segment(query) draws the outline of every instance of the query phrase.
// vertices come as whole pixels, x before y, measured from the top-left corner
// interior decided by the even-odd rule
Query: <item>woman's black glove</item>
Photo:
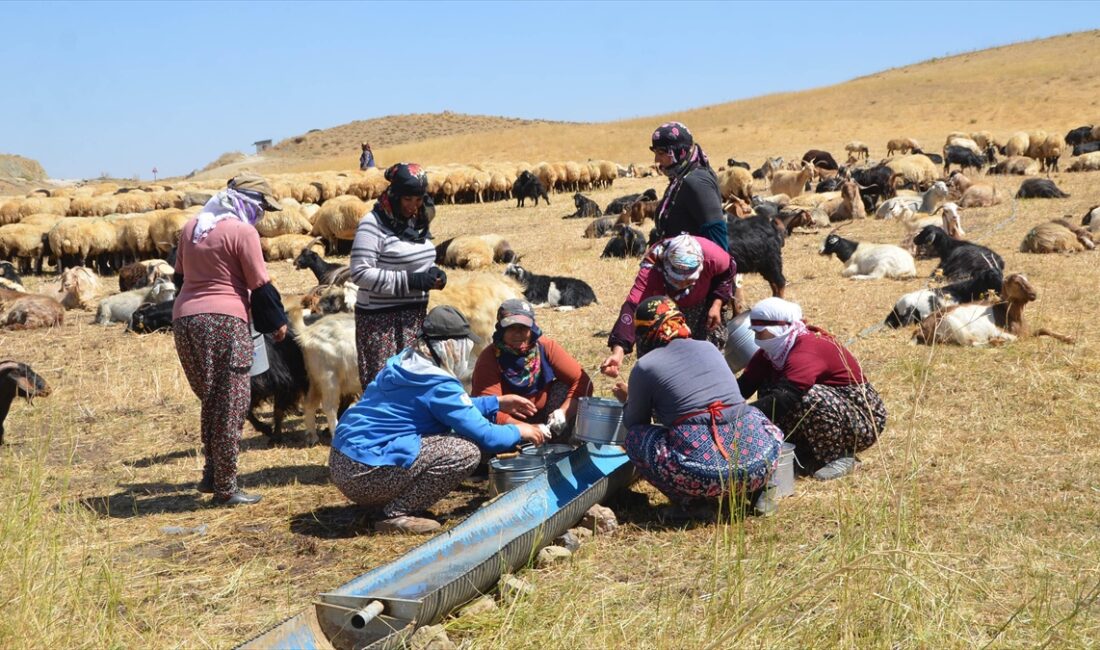
[[[438,288],[442,289],[446,286],[447,278],[446,273],[440,268],[433,266],[424,272],[408,273],[407,281],[409,288],[413,290],[426,291],[432,290],[437,288],[437,282],[442,281],[442,284]]]

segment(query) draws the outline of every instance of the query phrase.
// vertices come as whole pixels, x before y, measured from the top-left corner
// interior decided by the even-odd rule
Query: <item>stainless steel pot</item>
[[[520,452],[521,456],[542,458],[546,466],[552,465],[562,458],[570,454],[574,449],[571,445],[560,443],[548,443],[540,446],[531,445],[527,445],[520,447]]]
[[[510,458],[494,458],[489,461],[489,490],[491,497],[505,492],[533,478],[546,469],[546,459],[540,456],[518,455]]]
[[[623,405],[616,400],[591,397],[579,397],[578,402],[578,408],[574,433],[574,438],[581,441],[599,444],[611,444],[620,445],[625,441],[626,433],[622,425]]]

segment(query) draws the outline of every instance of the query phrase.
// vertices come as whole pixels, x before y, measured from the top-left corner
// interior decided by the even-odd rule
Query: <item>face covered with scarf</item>
[[[703,264],[703,248],[694,236],[682,234],[660,242],[652,250],[653,263],[661,272],[671,297],[678,300],[689,293],[701,275]]]
[[[750,312],[751,329],[756,333],[756,343],[777,370],[782,370],[786,363],[786,359],[798,336],[809,331],[802,319],[803,315],[800,305],[772,296],[755,304]]]
[[[682,313],[672,299],[666,296],[654,296],[642,302],[635,311],[634,319],[637,351],[639,357],[657,348],[663,347],[673,340],[680,338],[691,338],[691,332]]]

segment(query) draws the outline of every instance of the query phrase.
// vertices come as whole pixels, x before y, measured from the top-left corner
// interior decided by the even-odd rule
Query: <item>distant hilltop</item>
[[[44,169],[38,161],[14,154],[0,154],[0,178],[5,179],[29,181],[41,181],[46,179],[47,175]]]

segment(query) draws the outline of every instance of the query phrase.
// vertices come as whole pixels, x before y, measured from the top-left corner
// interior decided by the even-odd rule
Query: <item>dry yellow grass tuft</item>
[[[614,504],[625,525],[617,534],[588,543],[569,565],[528,573],[537,594],[499,611],[447,622],[450,636],[473,647],[608,647],[615,648],[1092,646],[1099,637],[1100,559],[1100,451],[1094,441],[1099,427],[1100,354],[1091,332],[1100,303],[1096,287],[1097,252],[1036,256],[1019,252],[1020,241],[1035,224],[1068,214],[1075,220],[1100,200],[1096,172],[1051,176],[1072,198],[1013,202],[962,212],[967,237],[1001,252],[1010,272],[1025,272],[1040,295],[1024,312],[1029,322],[1078,337],[1074,347],[1042,338],[984,350],[909,345],[910,330],[863,332],[882,320],[900,295],[924,286],[936,261],[918,261],[918,280],[859,282],[840,279],[840,262],[816,254],[825,232],[794,234],[783,249],[789,297],[801,303],[809,319],[847,340],[891,411],[887,431],[854,476],[828,485],[802,480],[774,517],[676,530],[660,526],[653,513],[664,498],[642,484]],[[91,313],[74,311],[58,331],[0,332],[0,355],[31,363],[55,388],[51,397],[13,407],[0,457],[0,564],[0,646],[227,647],[304,608],[315,595],[404,552],[419,540],[371,534],[366,520],[327,482],[327,447],[268,447],[248,426],[240,460],[243,484],[266,497],[258,506],[229,510],[209,508],[191,487],[199,477],[198,408],[179,367],[170,335],[135,336],[89,324]],[[996,92],[982,106],[975,129],[1067,128],[1095,113],[1096,77],[1076,69],[1100,43],[1098,33],[1086,33],[928,63],[855,81],[851,97],[868,102],[858,125],[828,108],[845,100],[843,86],[805,97],[765,97],[709,122],[706,109],[683,117],[717,158],[736,151],[788,153],[859,138],[876,148],[902,134],[935,143],[970,119],[939,103],[900,106],[905,75],[918,75],[922,96],[941,99],[976,70],[984,70]],[[433,230],[438,241],[461,234],[499,233],[534,271],[580,277],[593,285],[600,303],[574,312],[538,311],[539,325],[573,352],[606,396],[611,382],[595,375],[610,327],[636,270],[636,261],[599,260],[603,241],[582,239],[586,221],[559,219],[574,210],[567,195],[552,195],[553,205],[516,209],[511,202],[439,207]],[[484,135],[464,159],[528,159],[545,143],[545,159],[601,157],[642,160],[653,118],[586,131],[587,127],[538,125]],[[868,220],[844,227],[845,238],[896,244],[903,232],[898,223]],[[1042,104],[1003,73],[1011,60],[1013,74],[1057,77],[1058,101]],[[470,484],[434,509],[450,525],[483,500],[482,485]],[[314,277],[284,261],[268,265],[284,294],[307,290]],[[620,194],[664,188],[664,179],[626,179],[590,195],[602,206]],[[894,108],[869,103],[875,82],[898,84]],[[436,140],[438,161],[457,160],[463,138]],[[1002,196],[1014,196],[1020,178],[990,177]],[[750,301],[770,294],[761,277],[746,277]],[[753,114],[753,126],[722,136],[722,126]],[[812,110],[825,116],[820,126],[795,126]]]

